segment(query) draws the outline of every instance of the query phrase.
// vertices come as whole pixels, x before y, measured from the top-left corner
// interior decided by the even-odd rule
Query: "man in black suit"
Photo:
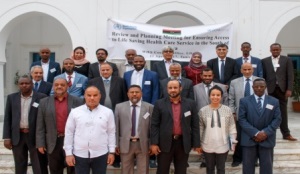
[[[43,81],[43,70],[41,66],[37,65],[31,67],[31,75],[33,83],[33,90],[40,93],[46,94],[48,96],[50,95],[52,87],[52,84],[48,82]]]
[[[158,74],[159,78],[159,80],[162,80],[167,78],[170,77],[169,68],[170,64],[175,62],[181,64],[179,61],[173,60],[174,50],[171,46],[164,46],[162,50],[162,55],[163,53],[164,60],[157,62],[151,68],[151,70],[156,72]],[[185,77],[185,72],[183,69],[182,72],[181,76]]]
[[[63,148],[64,139],[65,127],[66,122],[71,109],[79,106],[83,104],[83,99],[68,94],[67,90],[68,88],[68,82],[63,78],[55,78],[53,85],[54,95],[41,100],[38,112],[36,134],[36,146],[39,152],[43,154],[47,153],[48,156],[50,173],[53,174],[63,174],[64,169],[65,165],[65,154]],[[67,174],[74,174],[74,167],[67,167]]]
[[[191,148],[193,148],[200,153],[200,140],[199,123],[198,112],[196,109],[196,104],[194,101],[180,96],[181,87],[179,81],[175,80],[170,80],[167,85],[169,97],[166,97],[157,101],[155,104],[152,115],[151,124],[151,153],[157,155],[157,163],[158,161],[157,173],[164,174],[169,173],[170,165],[173,160],[175,170],[175,174],[186,174],[187,164],[188,159]]]
[[[292,92],[294,78],[292,61],[288,57],[280,55],[281,51],[281,45],[278,43],[273,43],[270,47],[271,56],[266,58],[262,59],[263,71],[263,76],[266,81],[267,85],[268,94],[278,99],[280,103],[280,109],[281,113],[282,121],[280,125],[280,129],[284,139],[292,141],[298,140],[292,136],[288,127],[287,108],[288,97],[290,97]]]
[[[228,46],[225,44],[220,44],[216,46],[216,52],[218,56],[217,58],[212,59],[207,62],[207,66],[212,69],[214,73],[214,77],[213,81],[219,83],[226,85],[227,89],[228,89],[229,86],[231,81],[232,80],[238,77],[238,71],[237,67],[236,62],[235,60],[229,57],[226,57],[228,52]]]
[[[104,63],[108,63],[113,69],[113,76],[118,76],[118,69],[116,64],[111,62],[106,61],[108,54],[107,50],[102,48],[100,48],[96,50],[96,54],[98,61],[90,65],[89,70],[88,79],[92,79],[96,77],[100,77],[100,65]]]
[[[29,152],[32,165],[33,172],[36,174],[42,174],[38,156],[38,152],[35,146],[35,142],[36,122],[39,104],[42,98],[46,97],[46,95],[33,91],[33,84],[31,78],[28,76],[23,76],[18,80],[18,84],[20,92],[14,93],[7,96],[7,99],[5,112],[3,128],[3,132],[4,146],[8,149],[13,151],[13,153],[15,164],[15,174],[22,174],[27,173],[28,153]]]
[[[38,65],[42,66],[43,70],[43,80],[50,83],[53,83],[54,77],[62,73],[61,72],[60,64],[56,62],[50,60],[50,58],[51,52],[49,48],[41,48],[39,53],[41,58],[41,61],[37,61],[32,63],[31,66],[32,67],[36,65]]]

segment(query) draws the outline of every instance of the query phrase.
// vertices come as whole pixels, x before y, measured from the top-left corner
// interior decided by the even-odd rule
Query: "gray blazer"
[[[37,148],[42,147],[46,147],[47,151],[47,153],[51,154],[56,144],[57,136],[56,118],[55,107],[55,103],[54,96],[50,96],[41,100],[40,103],[38,111],[37,121],[36,134],[36,146]],[[83,104],[83,99],[70,95],[68,95],[68,114],[70,113],[71,109],[79,106]]]
[[[119,147],[121,153],[128,153],[129,151],[130,143],[131,131],[130,131],[132,126],[131,119],[130,103],[131,102],[127,101],[122,103],[117,104],[115,110],[116,132],[116,137],[117,147]],[[153,109],[153,105],[142,101],[141,104],[139,119],[138,126],[138,133],[140,141],[139,141],[142,152],[142,153],[147,153],[149,149],[150,139],[150,123]]]
[[[204,83],[199,83],[193,87],[194,91],[194,98],[196,102],[197,106],[197,111],[198,111],[203,107],[211,103],[208,96],[205,90],[205,86]],[[217,85],[221,87],[223,91],[222,102],[224,105],[228,106],[228,95],[227,90],[225,85],[218,83],[213,82],[214,85]]]

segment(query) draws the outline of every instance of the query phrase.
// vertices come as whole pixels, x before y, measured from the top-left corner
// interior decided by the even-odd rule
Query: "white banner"
[[[205,62],[210,59],[217,57],[215,50],[215,48],[218,44],[223,43],[227,45],[231,48],[232,38],[232,23],[227,23],[212,25],[207,25],[179,28],[174,28],[129,22],[110,19],[109,18],[107,31],[108,39],[108,47],[109,57],[113,59],[125,59],[125,50],[130,49],[134,49],[138,52],[136,53],[144,56],[148,60],[162,60],[162,46],[169,45],[174,48],[174,54],[173,58],[180,61],[189,61],[193,52],[197,51],[202,53],[202,61]]]

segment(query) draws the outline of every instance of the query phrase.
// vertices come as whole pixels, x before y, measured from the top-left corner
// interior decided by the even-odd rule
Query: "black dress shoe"
[[[206,167],[206,163],[204,162],[203,161],[200,165],[200,168],[205,168]]]
[[[114,162],[112,166],[116,168],[120,168],[120,162],[115,162],[115,164]]]
[[[234,161],[233,161],[231,165],[232,167],[236,167],[240,165],[241,163],[242,162]]]
[[[157,168],[157,165],[155,160],[150,160],[149,163],[149,167],[152,168]]]

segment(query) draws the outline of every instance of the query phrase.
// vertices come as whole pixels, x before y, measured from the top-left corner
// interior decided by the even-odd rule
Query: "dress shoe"
[[[114,164],[113,162],[113,167],[118,168],[120,168],[120,162],[115,162]]]
[[[156,161],[154,160],[150,160],[149,163],[149,167],[152,168],[157,168]]]
[[[232,167],[236,167],[240,165],[241,163],[242,162],[234,161],[233,161],[231,165]]]
[[[291,141],[296,141],[298,140],[290,135],[286,136],[284,136],[283,139]]]
[[[203,161],[200,165],[200,168],[205,168],[206,167],[206,163],[204,162]]]

